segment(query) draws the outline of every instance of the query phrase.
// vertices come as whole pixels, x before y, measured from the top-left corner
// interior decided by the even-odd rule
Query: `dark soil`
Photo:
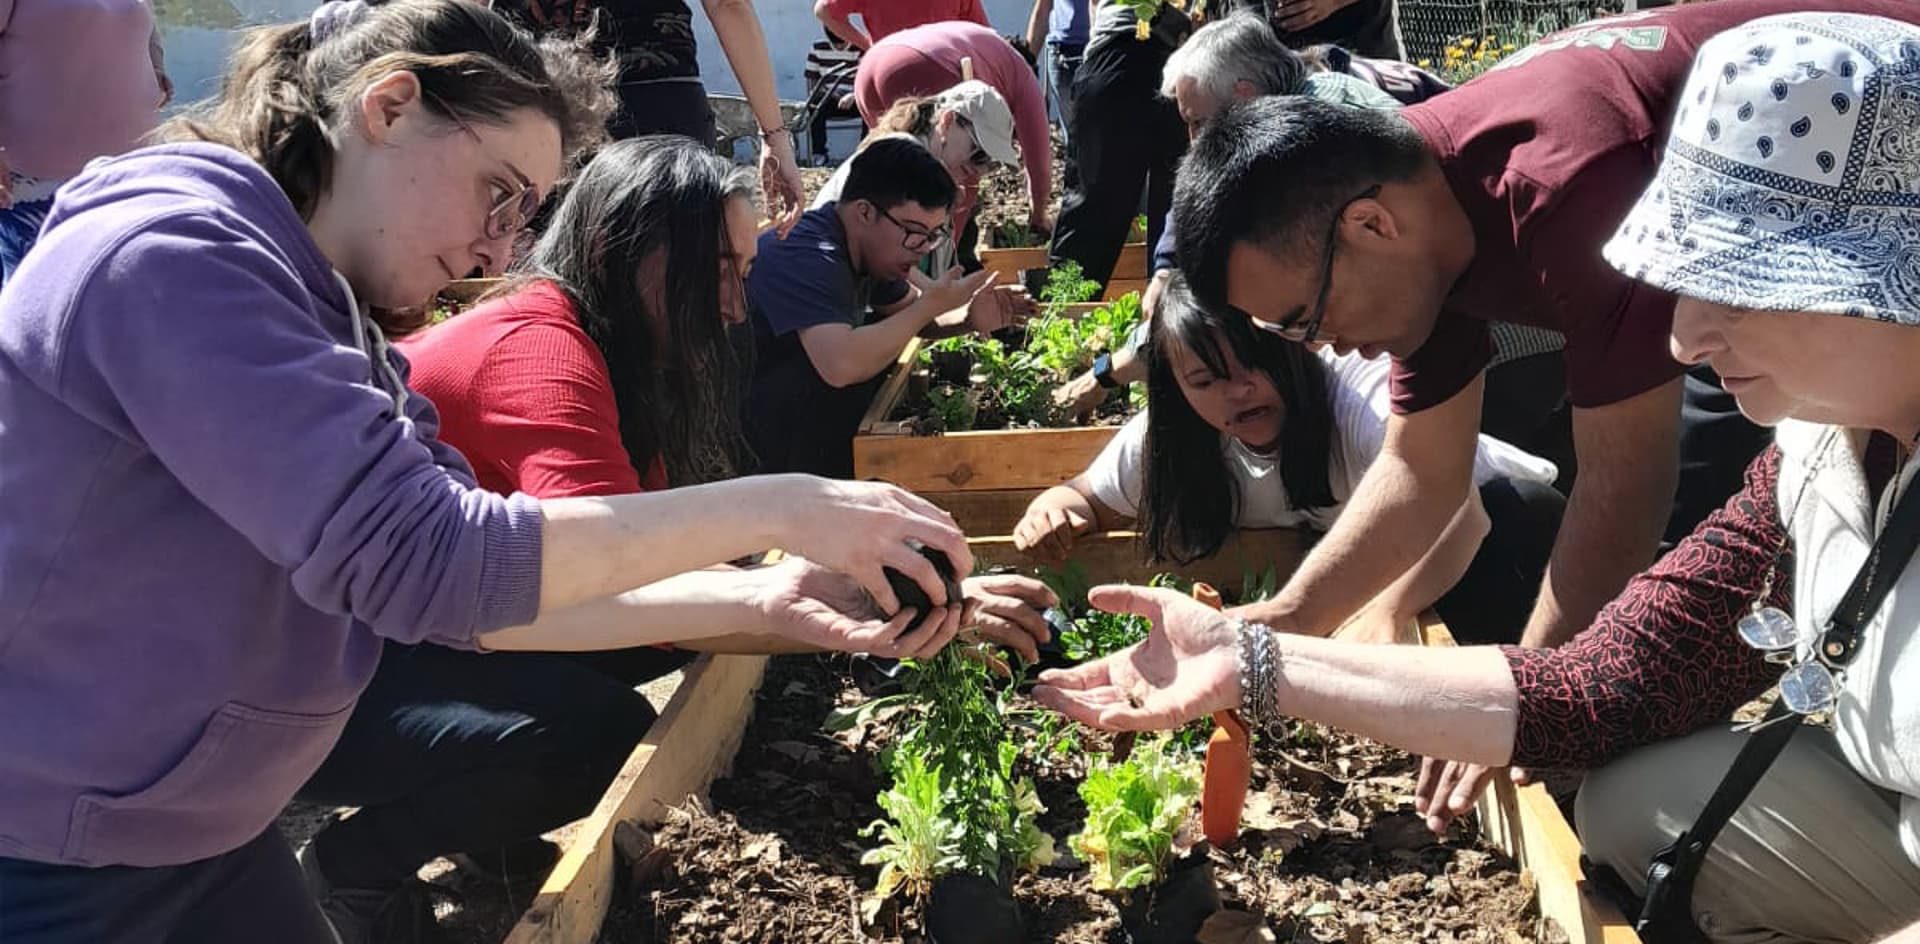
[[[861,700],[844,679],[844,660],[790,658],[774,662],[731,775],[713,784],[710,803],[684,806],[653,837],[656,850],[638,871],[626,868],[601,938],[605,942],[868,941],[920,942],[916,904],[888,905],[874,925],[862,924],[859,907],[877,872],[858,860],[871,843],[857,831],[882,815],[872,799],[883,787],[873,731],[828,735],[819,726],[829,710]],[[1208,941],[1538,941],[1532,887],[1507,859],[1464,832],[1436,842],[1409,807],[1418,762],[1405,754],[1312,726],[1293,726],[1259,742],[1245,831],[1236,847],[1211,853],[1227,911]],[[1084,870],[1063,853],[1061,866],[1018,878],[1015,889],[1032,941],[1123,942],[1115,903],[1089,890]],[[1047,811],[1040,824],[1060,842],[1079,828],[1084,811],[1076,793],[1085,755],[1072,755],[1034,770]],[[1107,739],[1089,733],[1085,748],[1103,751]],[[1247,936],[1264,926],[1275,937]]]

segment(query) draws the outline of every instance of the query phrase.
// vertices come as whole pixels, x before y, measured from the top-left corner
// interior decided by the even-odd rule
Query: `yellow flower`
[[[1420,59],[1417,64],[1420,68],[1432,68],[1432,60],[1428,59]]]
[[[1144,19],[1136,22],[1135,35],[1137,41],[1145,41],[1149,39],[1151,35],[1151,23]]]
[[[1511,43],[1502,45],[1501,49],[1503,53],[1511,53],[1515,51],[1517,47]]]
[[[1483,62],[1487,54],[1483,51],[1474,52],[1473,61],[1477,63]]]

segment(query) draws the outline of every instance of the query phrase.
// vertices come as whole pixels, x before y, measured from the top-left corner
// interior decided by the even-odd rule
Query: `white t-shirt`
[[[1307,526],[1327,531],[1383,446],[1390,406],[1390,358],[1367,360],[1354,353],[1339,357],[1326,348],[1317,354],[1328,367],[1333,426],[1332,450],[1329,459],[1329,482],[1335,503],[1325,508],[1302,510],[1291,505],[1280,475],[1280,454],[1261,455],[1231,436],[1221,435],[1222,451],[1241,492],[1237,526],[1250,528]],[[1143,458],[1147,418],[1144,412],[1133,417],[1113,438],[1084,473],[1095,498],[1114,511],[1137,519],[1145,472]],[[1482,434],[1476,449],[1474,482],[1477,486],[1499,477],[1551,483],[1558,476],[1554,463]]]

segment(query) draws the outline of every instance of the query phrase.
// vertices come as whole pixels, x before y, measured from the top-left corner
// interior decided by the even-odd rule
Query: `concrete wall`
[[[806,93],[803,72],[805,57],[813,42],[823,37],[823,29],[812,13],[812,0],[756,0],[756,6],[768,44],[779,95],[784,100],[802,100]],[[710,91],[738,94],[739,87],[698,0],[688,0],[694,9],[702,76]],[[1023,33],[1032,4],[1029,0],[984,0],[984,5],[995,29],[1003,34]]]
[[[163,0],[157,4],[171,72],[183,103],[214,94],[224,69],[224,58],[239,28],[304,18],[317,6],[318,0]],[[822,36],[822,29],[812,14],[811,0],[758,0],[756,5],[767,39],[781,99],[798,100],[805,97],[803,73],[805,56],[812,43]],[[740,89],[698,0],[689,0],[695,14],[703,79],[711,91],[737,94]],[[1023,32],[1031,0],[984,0],[996,29],[1003,33]]]

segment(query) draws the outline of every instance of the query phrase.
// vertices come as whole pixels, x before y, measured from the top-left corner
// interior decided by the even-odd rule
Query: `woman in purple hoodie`
[[[709,634],[764,632],[925,654],[949,640],[960,618],[915,542],[972,566],[962,534],[937,508],[890,486],[787,476],[737,480],[651,494],[544,501],[481,491],[461,456],[437,440],[434,409],[406,387],[405,364],[386,341],[411,325],[387,313],[417,304],[454,274],[504,263],[510,242],[578,150],[599,135],[608,96],[603,68],[571,47],[535,42],[481,5],[455,0],[406,0],[373,7],[335,0],[304,24],[256,31],[240,49],[221,95],[205,112],[164,129],[172,143],[93,164],[59,193],[37,246],[0,294],[0,941],[332,942],[273,818],[330,749],[387,639],[483,649],[589,650]],[[897,639],[914,618],[888,587],[883,567],[897,568],[925,587],[944,617]],[[777,545],[816,562],[742,572],[697,570]]]

